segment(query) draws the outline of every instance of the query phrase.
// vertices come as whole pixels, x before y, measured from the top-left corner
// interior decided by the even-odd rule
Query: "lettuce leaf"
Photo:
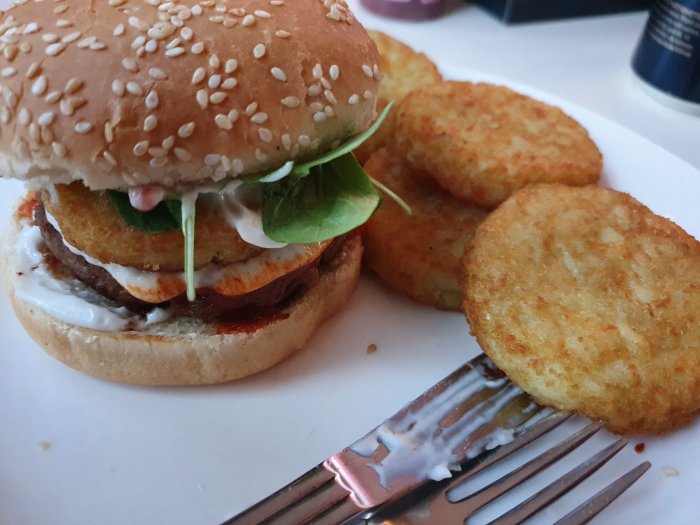
[[[178,200],[168,199],[158,204],[153,210],[146,212],[139,211],[132,207],[127,193],[112,190],[108,190],[108,196],[122,218],[126,223],[142,231],[150,233],[160,233],[181,228],[181,202]]]

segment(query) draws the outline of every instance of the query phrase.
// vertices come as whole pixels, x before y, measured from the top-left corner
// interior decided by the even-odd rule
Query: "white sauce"
[[[15,252],[15,267],[20,274],[17,279],[16,296],[23,301],[59,320],[79,326],[101,331],[121,331],[129,328],[138,330],[163,321],[171,316],[167,310],[157,308],[148,314],[145,320],[121,307],[115,305],[76,279],[58,279],[47,265],[41,250],[43,242],[39,228],[24,222],[18,236]]]
[[[381,444],[387,449],[388,453],[381,461],[370,465],[377,472],[381,485],[386,487],[395,480],[408,476],[415,476],[418,481],[428,479],[439,480],[451,477],[451,471],[459,471],[461,458],[455,452],[471,434],[488,422],[510,401],[523,392],[513,384],[505,387],[506,379],[488,380],[483,375],[483,369],[478,366],[414,411],[401,412],[352,445],[350,450],[365,457],[373,457]],[[467,412],[451,425],[437,432],[441,422],[458,406],[481,389],[503,389]],[[512,441],[514,437],[514,430],[500,428],[471,445],[467,453],[467,458],[472,458],[484,451]]]

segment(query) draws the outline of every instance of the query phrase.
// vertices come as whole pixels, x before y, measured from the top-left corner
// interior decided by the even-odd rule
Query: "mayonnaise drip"
[[[43,242],[39,228],[23,221],[14,251],[15,265],[18,275],[15,293],[18,299],[64,322],[83,327],[101,331],[120,331],[128,329],[139,330],[168,319],[171,314],[166,310],[157,308],[150,312],[144,320],[127,309],[116,305],[76,279],[57,278],[47,264],[42,252]]]

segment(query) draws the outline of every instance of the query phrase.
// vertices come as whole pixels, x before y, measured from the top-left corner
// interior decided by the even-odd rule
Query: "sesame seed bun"
[[[157,0],[110,0],[86,4],[78,0],[67,0],[54,4],[27,1],[3,14],[0,25],[0,174],[44,185],[82,180],[90,189],[123,188],[153,183],[168,187],[199,183],[268,170],[288,160],[312,156],[367,128],[375,116],[379,75],[376,47],[342,0],[243,0],[234,8],[210,0],[161,3]]]
[[[103,379],[125,383],[145,385],[198,385],[225,382],[248,376],[273,366],[304,346],[322,322],[339,311],[355,289],[360,269],[362,246],[359,236],[348,239],[335,257],[324,266],[319,279],[299,297],[272,317],[250,325],[226,326],[189,318],[178,317],[153,325],[142,331],[98,331],[62,321],[18,298],[15,291],[21,278],[15,265],[14,249],[21,224],[16,217],[5,234],[0,270],[4,278],[12,305],[25,330],[50,355],[75,369]]]

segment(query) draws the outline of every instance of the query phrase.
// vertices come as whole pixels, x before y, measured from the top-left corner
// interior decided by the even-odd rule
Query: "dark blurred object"
[[[361,4],[369,10],[377,14],[388,17],[410,20],[421,20],[439,17],[446,12],[449,0],[361,0]]]
[[[633,56],[632,63],[633,70],[642,82],[642,86],[648,94],[660,102],[678,110],[700,115],[700,0],[656,0],[650,14],[649,19]]]
[[[631,11],[643,10],[649,8],[652,2],[651,0],[473,0],[474,4],[481,6],[494,14],[507,24],[587,16],[610,14]]]

